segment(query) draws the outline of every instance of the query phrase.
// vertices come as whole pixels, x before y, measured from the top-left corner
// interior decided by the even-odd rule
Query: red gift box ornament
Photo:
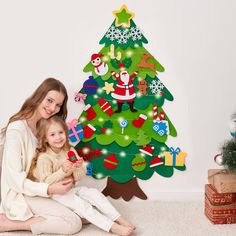
[[[109,102],[108,102],[103,98],[99,98],[98,101],[99,104],[101,109],[102,109],[103,112],[106,112],[110,117],[113,113],[113,111]]]

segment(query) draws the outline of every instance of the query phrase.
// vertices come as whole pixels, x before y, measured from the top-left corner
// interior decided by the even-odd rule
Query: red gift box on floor
[[[218,193],[236,193],[236,173],[229,173],[225,170],[221,169],[209,169],[208,172],[208,181],[210,184],[214,186]]]
[[[236,193],[218,193],[216,189],[210,184],[206,184],[205,187],[205,193],[207,197],[212,205],[224,205],[231,204],[235,203],[236,205]]]
[[[206,183],[205,188],[205,214],[208,219],[214,224],[231,224],[236,223],[236,203],[235,199],[236,193],[218,193],[216,189],[211,185]]]

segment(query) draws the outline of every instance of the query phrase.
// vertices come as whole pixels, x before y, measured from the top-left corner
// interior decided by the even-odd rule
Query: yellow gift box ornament
[[[172,146],[171,148],[170,146],[169,151],[167,151],[163,152],[163,153],[165,157],[165,166],[184,166],[185,164],[185,158],[187,155],[187,153],[186,152],[182,152],[178,146],[175,150]]]

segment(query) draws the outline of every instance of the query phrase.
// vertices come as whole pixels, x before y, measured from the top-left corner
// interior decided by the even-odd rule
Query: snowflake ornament
[[[117,31],[116,27],[115,26],[111,26],[107,32],[106,34],[106,38],[111,39],[109,40],[114,41],[116,39]]]
[[[150,90],[151,90],[152,94],[156,94],[161,93],[164,87],[164,86],[160,80],[153,80],[149,86]]]
[[[138,28],[132,27],[130,30],[130,37],[131,37],[133,41],[140,40],[142,38],[142,34],[140,29]]]
[[[116,38],[118,42],[118,44],[123,44],[127,43],[130,36],[129,35],[129,31],[128,29],[122,30],[117,29],[117,33]]]
[[[119,43],[117,44],[124,44],[128,43],[128,40],[131,39],[134,41],[141,40],[142,38],[142,33],[140,29],[136,27],[134,27],[122,29],[116,28],[113,24],[108,30],[105,36],[107,38],[112,41],[116,41],[115,40]]]

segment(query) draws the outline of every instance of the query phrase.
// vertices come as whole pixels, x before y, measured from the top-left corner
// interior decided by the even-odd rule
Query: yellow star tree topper
[[[127,5],[122,5],[122,7],[118,10],[112,12],[116,19],[115,23],[116,27],[122,26],[124,28],[129,28],[130,26],[130,21],[134,16],[135,14],[131,12],[129,12],[126,6]]]

